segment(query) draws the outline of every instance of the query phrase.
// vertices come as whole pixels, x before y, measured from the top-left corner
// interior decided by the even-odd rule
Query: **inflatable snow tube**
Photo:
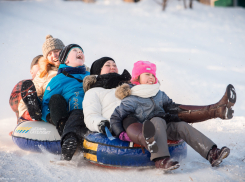
[[[131,142],[127,142],[119,140],[118,138],[113,140],[109,140],[104,134],[98,133],[91,133],[86,135],[83,144],[84,152],[83,154],[85,159],[95,164],[107,167],[141,167],[154,166],[154,162],[150,161],[150,154],[147,150],[143,149],[138,145]],[[181,158],[185,158],[187,154],[187,144],[182,140],[177,141],[168,141],[169,150],[171,157],[178,159],[176,160],[181,160]]]
[[[61,139],[54,125],[45,122],[39,121],[41,122],[34,121],[27,121],[20,123],[15,129],[12,134],[12,139],[15,144],[20,148],[27,151],[40,152],[42,152],[43,149],[51,153],[56,154],[60,154],[61,152],[60,139]]]

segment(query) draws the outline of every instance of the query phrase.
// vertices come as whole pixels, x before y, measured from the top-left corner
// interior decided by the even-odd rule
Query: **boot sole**
[[[235,89],[233,85],[229,84],[227,87],[227,93],[228,101],[229,101],[227,105],[228,108],[231,108],[236,102],[236,97],[237,99],[236,94],[236,93]]]
[[[163,171],[167,171],[174,170],[180,167],[180,164],[179,163],[166,169],[163,169]]]
[[[24,102],[27,107],[29,113],[32,119],[39,121],[43,120],[41,118],[41,116],[42,114],[38,100],[36,89],[32,81],[30,80],[26,80],[28,81],[23,82],[21,89],[21,96]]]
[[[143,124],[143,135],[145,139],[148,146],[148,148],[151,153],[157,153],[158,151],[158,147],[154,138],[155,132],[155,127],[151,121],[150,120],[146,120]]]
[[[70,161],[72,158],[77,149],[78,145],[78,143],[76,139],[74,138],[70,138],[65,141],[64,142],[62,146],[62,153],[61,160],[65,160]]]
[[[228,148],[227,148],[223,150],[220,155],[219,158],[212,163],[212,167],[218,166],[222,161],[224,159],[228,157],[230,153],[230,149]]]
[[[226,108],[225,111],[225,119],[229,119],[233,118],[234,110],[233,110],[230,108]]]

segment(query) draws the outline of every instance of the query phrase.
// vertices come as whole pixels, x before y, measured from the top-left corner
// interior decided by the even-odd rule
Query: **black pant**
[[[69,133],[73,133],[77,135],[78,139],[80,139],[84,137],[84,135],[88,129],[87,130],[86,126],[84,122],[84,118],[83,111],[84,110],[76,109],[72,111],[71,111],[69,116],[65,124],[64,129],[62,134],[62,138]]]
[[[49,104],[50,112],[50,117],[51,121],[56,127],[61,137],[61,145],[63,142],[63,140],[66,135],[70,133],[74,133],[76,136],[78,140],[82,140],[84,136],[88,130],[85,125],[84,120],[83,110],[79,109],[72,110],[69,114],[67,110],[67,105],[66,101],[63,96],[56,94],[51,97]]]

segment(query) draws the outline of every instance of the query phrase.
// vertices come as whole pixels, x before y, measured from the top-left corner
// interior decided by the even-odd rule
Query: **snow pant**
[[[79,141],[81,141],[88,130],[84,122],[84,119],[83,110],[77,109],[71,111],[69,116],[65,124],[62,135],[61,136],[61,145],[62,145],[64,137],[68,134],[70,133],[74,133]]]
[[[152,153],[151,156],[151,160],[161,157],[170,156],[169,150],[168,148],[167,139],[172,140],[178,140],[182,139],[197,152],[203,157],[206,159],[210,149],[214,146],[216,146],[216,145],[213,141],[208,138],[203,134],[193,127],[187,123],[182,121],[180,122],[171,122],[167,124],[165,120],[161,118],[157,117],[155,117],[151,119],[151,122],[155,125],[156,132],[154,138],[157,143],[158,148],[158,152],[156,153]]]
[[[67,105],[66,101],[63,96],[62,96],[58,94],[54,94],[50,99],[49,106],[50,110],[50,114],[49,119],[47,118],[48,121],[54,125],[55,125],[61,137],[61,145],[62,145],[64,137],[68,134],[70,133],[74,133],[79,141],[83,139],[84,136],[88,130],[84,122],[84,119],[83,110],[78,109],[72,110],[69,114],[67,110]]]
[[[67,110],[67,105],[66,101],[62,95],[56,94],[52,96],[51,97],[49,103],[50,115],[47,115],[47,121],[56,126],[57,126],[58,123],[63,117],[66,121],[69,114]]]

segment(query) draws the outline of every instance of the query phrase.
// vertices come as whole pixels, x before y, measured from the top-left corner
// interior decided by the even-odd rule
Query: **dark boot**
[[[70,133],[66,135],[63,140],[62,149],[61,160],[65,160],[70,161],[72,158],[78,147],[78,140],[75,134],[74,133]]]
[[[21,96],[25,104],[30,115],[32,119],[38,121],[42,121],[41,117],[42,115],[41,107],[39,103],[37,94],[36,89],[32,81],[31,80],[27,80],[23,82],[21,89]]]
[[[63,125],[58,125],[61,127],[61,131],[63,127],[63,129],[61,137],[61,144],[62,146],[66,137],[69,133],[73,133],[77,139],[78,142],[77,147],[80,149],[82,149],[83,141],[84,140],[84,136],[88,131],[88,130],[84,122],[83,110],[76,109],[76,110],[71,111],[71,112],[67,120],[63,123],[65,123],[64,127]]]
[[[153,124],[150,120],[147,120],[143,123],[145,124],[137,123],[133,123],[127,127],[126,132],[129,137],[134,143],[144,146],[148,151],[152,153],[156,153],[158,150],[157,144],[156,143],[154,139],[155,132],[155,128]],[[143,129],[143,133],[142,131]]]
[[[174,170],[180,167],[180,165],[178,161],[174,161],[169,157],[162,157],[164,158],[154,159],[155,163],[155,167],[157,168],[161,168],[166,171],[170,170]]]
[[[207,158],[207,159],[210,163],[212,167],[218,166],[222,161],[224,159],[229,156],[230,152],[230,149],[226,147],[222,147],[221,149],[218,149],[216,146],[214,147],[210,150],[208,155]]]
[[[62,136],[66,122],[68,119],[68,117],[63,117],[65,118],[61,118],[56,125],[56,128],[60,136]]]
[[[186,122],[191,123],[199,122],[214,118],[228,119],[232,119],[234,111],[232,109],[236,101],[236,95],[235,88],[230,84],[226,87],[226,91],[224,95],[220,101],[215,104],[204,106],[179,105],[178,108],[178,116],[181,120]]]

